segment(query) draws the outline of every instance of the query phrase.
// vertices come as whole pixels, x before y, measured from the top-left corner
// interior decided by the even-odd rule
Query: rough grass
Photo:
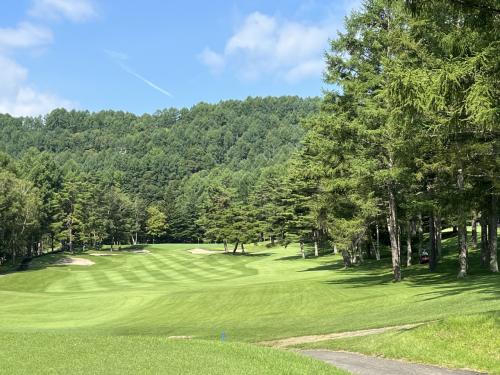
[[[401,359],[450,367],[475,369],[493,374],[500,374],[500,312],[451,317],[441,321],[428,324],[411,330],[398,332],[391,332],[373,336],[357,337],[300,345],[296,347],[321,349],[344,350]]]
[[[281,351],[240,343],[222,343],[213,341],[183,340],[170,340],[165,338],[142,336],[87,336],[56,334],[9,334],[1,333],[0,340],[2,347],[0,354],[1,372],[7,374],[33,374],[37,373],[64,374],[182,374],[205,375],[225,374],[232,375],[249,375],[314,374],[339,375],[347,373],[324,363],[288,352]],[[29,342],[29,350],[25,349]]]
[[[381,262],[369,261],[364,265],[344,271],[340,257],[332,255],[302,260],[297,247],[275,248],[248,246],[249,254],[245,256],[226,254],[196,255],[185,251],[191,248],[222,249],[215,245],[168,244],[147,246],[152,254],[136,254],[124,251],[115,256],[98,257],[82,254],[76,256],[93,260],[96,264],[88,267],[50,265],[56,260],[67,255],[59,254],[35,259],[30,270],[22,272],[12,272],[0,277],[0,334],[16,333],[26,338],[46,334],[47,346],[51,346],[50,337],[57,341],[57,335],[73,335],[77,341],[86,336],[108,340],[110,348],[119,352],[121,336],[142,336],[145,341],[173,335],[189,335],[199,339],[218,340],[223,331],[228,342],[255,342],[302,335],[336,332],[442,319],[454,314],[468,314],[500,310],[500,277],[478,269],[477,252],[471,251],[470,275],[464,280],[456,280],[457,265],[454,238],[444,241],[444,250],[449,253],[441,262],[436,273],[429,274],[426,266],[416,265],[404,270],[405,279],[400,283],[391,282],[390,260],[387,256]],[[21,361],[37,348],[25,338],[23,350],[10,352],[14,360]],[[64,356],[79,346],[75,344],[60,349],[59,355]]]

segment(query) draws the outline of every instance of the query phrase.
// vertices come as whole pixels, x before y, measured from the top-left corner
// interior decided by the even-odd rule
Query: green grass
[[[378,335],[340,339],[301,345],[299,347],[305,348],[343,350],[383,356],[439,365],[449,367],[474,369],[494,374],[500,374],[500,312],[451,317],[441,321],[432,323],[406,331],[390,332]]]
[[[5,374],[32,374],[36,373],[69,374],[174,374],[213,375],[217,374],[240,375],[291,374],[297,375],[310,374],[341,375],[346,373],[324,363],[292,353],[241,343],[224,343],[212,341],[186,340],[170,340],[158,337],[138,336],[73,336],[61,334],[4,334],[0,335],[2,347],[0,354],[1,372]],[[25,349],[29,341],[29,350]]]
[[[75,256],[91,259],[96,264],[88,267],[51,265],[57,258],[68,255],[59,254],[35,259],[31,270],[0,276],[0,334],[47,335],[47,342],[59,335],[66,340],[86,340],[85,336],[109,340],[109,346],[119,351],[122,336],[141,336],[144,342],[174,335],[188,335],[205,340],[217,340],[224,331],[228,342],[254,342],[301,335],[335,332],[441,319],[454,314],[469,314],[500,310],[500,277],[478,269],[477,253],[471,251],[471,275],[464,280],[456,280],[456,256],[452,253],[443,259],[437,273],[429,274],[425,266],[416,265],[404,270],[405,278],[402,283],[392,283],[388,257],[379,262],[370,261],[362,266],[344,270],[339,256],[329,255],[319,258],[299,259],[297,247],[275,248],[248,246],[251,255],[235,256],[227,254],[201,255],[189,254],[186,249],[197,247],[221,249],[215,245],[164,244],[147,246],[152,254],[139,254],[120,252],[118,256],[96,257],[84,254]],[[444,251],[454,251],[454,238],[444,241]],[[17,354],[20,361],[34,345],[25,342],[26,348]]]

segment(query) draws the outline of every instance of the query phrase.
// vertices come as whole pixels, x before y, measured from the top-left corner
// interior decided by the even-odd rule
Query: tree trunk
[[[276,236],[272,235],[270,237],[271,242],[271,246],[275,247],[273,246],[275,246],[275,237]]]
[[[435,218],[433,213],[429,218],[429,269],[432,273],[436,270],[437,262],[437,254],[436,237],[436,233]]]
[[[68,227],[69,245],[69,249],[72,254],[73,252],[73,238],[72,223],[70,223]]]
[[[442,221],[441,216],[437,215],[435,215],[435,219],[434,223],[435,229],[435,237],[436,251],[438,258],[441,258],[442,254]]]
[[[457,278],[464,278],[467,274],[467,255],[466,222],[462,221],[458,226],[458,232],[459,254],[459,261],[460,267],[459,272]]]
[[[498,221],[497,210],[497,205],[498,199],[494,192],[491,196],[491,203],[489,219],[489,241],[488,239],[489,247],[489,263],[491,272],[499,272],[498,266],[497,253],[497,230]]]
[[[239,244],[239,240],[237,238],[234,249],[233,250],[233,254],[235,254],[237,250]]]
[[[224,238],[223,242],[224,246],[224,252],[227,253],[228,251],[228,246],[227,239]]]
[[[423,226],[422,215],[420,212],[418,215],[418,226],[417,230],[418,234],[418,252],[419,258],[422,254],[423,248]]]
[[[478,216],[476,212],[474,211],[473,213],[473,217],[471,223],[472,230],[471,231],[471,245],[475,248],[477,248],[478,241],[477,240],[477,230]]]
[[[317,230],[315,233],[314,245],[314,249],[315,257],[318,257],[319,255],[318,236],[319,238]]]
[[[401,267],[400,260],[399,237],[398,228],[397,224],[396,201],[391,185],[388,188],[389,201],[388,208],[388,229],[390,237],[393,273],[395,282],[401,281]]]
[[[377,222],[376,227],[376,237],[375,254],[376,260],[379,261],[380,259],[380,239],[379,226]]]
[[[407,247],[407,261],[406,263],[407,267],[411,266],[412,262],[412,251],[411,234],[412,236],[411,227],[411,221],[408,222],[406,237]]]
[[[302,240],[298,243],[300,244],[300,248],[301,254],[303,259],[305,259],[304,243]]]
[[[347,250],[342,250],[342,254],[344,266],[346,268],[350,267],[352,264],[351,258]]]
[[[459,216],[459,220],[457,228],[458,235],[459,251],[459,261],[460,267],[459,272],[457,276],[459,278],[464,278],[467,274],[467,232],[466,219],[460,211]],[[463,169],[458,169],[457,183],[460,195],[461,196],[463,192],[464,188],[464,182]]]
[[[480,218],[481,232],[481,238],[480,261],[480,265],[481,267],[485,267],[489,266],[490,261],[489,257],[490,251],[489,252],[488,235],[488,226],[487,222],[488,220],[486,215],[483,211]]]
[[[243,254],[245,254],[245,251],[244,244],[245,243],[241,242],[241,249]]]

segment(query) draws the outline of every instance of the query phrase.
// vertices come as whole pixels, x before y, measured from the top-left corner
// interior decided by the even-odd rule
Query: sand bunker
[[[88,255],[95,256],[115,256],[120,254],[110,253],[92,253]]]
[[[136,250],[130,250],[128,251],[132,253],[143,254],[150,254],[150,251],[143,249],[140,249]]]
[[[93,261],[87,259],[70,257],[71,258],[64,258],[59,260],[55,263],[53,264],[58,265],[70,265],[85,266],[89,266],[95,264]]]
[[[216,251],[203,249],[199,248],[197,248],[188,250],[190,253],[195,254],[211,254],[220,253],[220,251]]]
[[[182,335],[178,336],[169,336],[166,338],[171,339],[192,339],[193,337],[194,336],[189,336]]]

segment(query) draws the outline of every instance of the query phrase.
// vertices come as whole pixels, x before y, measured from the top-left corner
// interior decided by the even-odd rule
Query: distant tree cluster
[[[220,178],[230,185],[234,195],[240,199],[247,198],[266,167],[286,162],[305,134],[299,122],[319,108],[319,99],[282,98],[250,98],[244,101],[228,101],[213,105],[201,103],[189,109],[160,111],[152,115],[135,116],[129,113],[107,111],[96,113],[58,109],[43,117],[14,118],[8,115],[0,115],[0,167],[0,257],[16,260],[16,256],[33,255],[51,249],[63,248],[71,251],[85,247],[99,248],[103,243],[115,246],[125,243],[164,241],[200,241],[207,237],[200,221],[209,195]]]
[[[475,2],[437,1],[417,1],[399,2],[380,0],[369,0],[346,20],[345,31],[332,41],[327,57],[326,82],[333,85],[333,90],[325,94],[320,112],[309,120],[303,149],[296,156],[302,183],[309,180],[311,193],[300,194],[310,200],[309,209],[316,225],[309,235],[326,229],[329,238],[343,252],[346,263],[362,258],[363,254],[378,253],[379,227],[387,227],[392,257],[394,280],[400,280],[402,263],[411,264],[413,256],[412,239],[419,238],[419,256],[422,251],[424,226],[429,237],[429,267],[434,271],[441,254],[442,225],[453,226],[457,232],[459,248],[459,277],[466,276],[468,268],[468,247],[477,245],[477,225],[481,226],[481,265],[498,273],[497,246],[498,202],[500,167],[499,159],[500,69],[500,18],[487,6],[473,6]],[[472,240],[467,240],[467,225],[472,225]]]

